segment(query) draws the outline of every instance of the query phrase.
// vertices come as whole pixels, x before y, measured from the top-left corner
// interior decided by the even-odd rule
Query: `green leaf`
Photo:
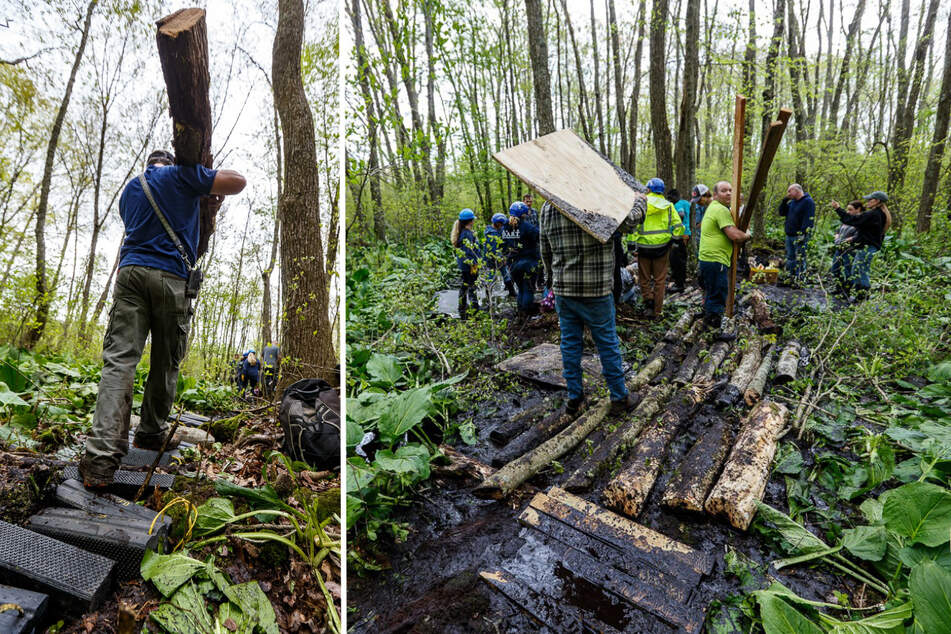
[[[189,582],[171,597],[171,602],[163,604],[150,613],[150,617],[167,632],[177,634],[195,633],[200,634],[212,634],[215,630],[214,625],[206,607],[203,597],[194,583]]]
[[[409,481],[414,482],[427,479],[430,474],[429,461],[430,455],[427,449],[420,445],[408,445],[399,448],[395,453],[388,450],[377,451],[373,465],[381,469],[401,475],[410,475]]]
[[[867,521],[871,524],[878,524],[882,522],[883,506],[881,502],[874,498],[869,498],[863,501],[859,507]]]
[[[346,487],[347,493],[359,493],[364,494],[371,488],[372,482],[376,476],[375,472],[369,468],[369,466],[363,458],[359,457],[352,457],[347,459],[347,466]]]
[[[914,613],[916,622],[927,634],[951,634],[951,572],[939,566],[934,561],[924,561],[913,568],[909,580],[909,589],[914,605]]]
[[[936,546],[949,542],[951,527],[951,491],[936,485],[924,482],[914,482],[885,492],[881,497],[883,504],[883,517],[886,527],[900,535],[911,538],[912,543],[922,543],[928,546]]]
[[[384,412],[379,421],[378,428],[385,442],[392,443],[423,420],[429,415],[432,404],[432,396],[430,387],[425,387],[408,390],[391,400],[389,408]]]
[[[365,433],[363,427],[358,423],[351,420],[348,415],[346,423],[346,445],[347,449],[352,449],[360,443]]]
[[[800,612],[773,593],[766,591],[754,593],[760,606],[760,612],[766,634],[823,634],[822,630],[814,623],[805,617]]]
[[[913,610],[913,603],[909,601],[877,614],[855,621],[842,621],[820,613],[820,621],[825,625],[829,626],[828,634],[905,634],[904,622],[912,616]]]
[[[209,499],[197,509],[198,515],[195,522],[193,533],[197,536],[201,536],[213,533],[219,530],[234,519],[236,515],[234,511],[233,503],[228,499],[217,497]]]
[[[144,580],[151,581],[164,596],[168,597],[195,575],[199,571],[205,569],[206,564],[181,553],[175,553],[167,555],[162,555],[147,549],[140,566],[140,572]]]
[[[474,423],[470,420],[460,424],[458,428],[460,437],[465,444],[472,446],[478,442]]]
[[[291,509],[278,495],[270,485],[257,488],[251,488],[240,486],[223,479],[218,479],[215,483],[215,488],[216,492],[222,495],[230,497],[242,497],[246,499],[256,508],[268,508],[284,510],[289,510]]]
[[[898,557],[904,565],[913,568],[920,563],[927,560],[936,562],[939,566],[951,570],[951,552],[948,547],[943,545],[936,547],[928,547],[921,544],[903,547],[898,552]]]
[[[251,581],[243,584],[231,585],[223,590],[224,594],[248,617],[251,623],[257,623],[257,628],[265,634],[279,634],[279,629],[276,620],[276,616],[273,606],[256,581]]]
[[[0,405],[19,406],[27,406],[31,405],[14,392],[10,390],[6,383],[0,381]]]
[[[887,544],[886,539],[886,529],[882,526],[857,526],[859,527],[844,530],[842,544],[850,553],[859,558],[868,561],[880,561],[885,553]]]
[[[390,387],[396,384],[402,378],[402,370],[398,359],[394,356],[374,353],[366,365],[366,369],[374,382]]]
[[[773,525],[785,541],[789,543],[795,553],[804,554],[812,553],[828,549],[828,545],[782,512],[762,502],[757,502],[758,511],[764,520]]]
[[[780,447],[780,449],[775,459],[775,471],[784,474],[795,475],[801,472],[803,464],[803,459],[799,449],[793,442],[784,442]]]

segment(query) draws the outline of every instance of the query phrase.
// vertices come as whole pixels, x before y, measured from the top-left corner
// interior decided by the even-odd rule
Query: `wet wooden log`
[[[728,407],[740,399],[753,377],[761,362],[761,355],[762,341],[758,338],[753,338],[748,341],[748,347],[744,351],[740,363],[732,373],[728,383],[721,391],[716,400],[717,405],[721,407]]]
[[[787,407],[769,400],[763,400],[756,406],[745,420],[721,475],[707,498],[704,507],[711,514],[724,516],[736,528],[746,531],[756,511],[756,502],[762,499],[772,461],[776,451],[777,437],[784,425],[788,414]]]
[[[670,384],[656,386],[650,390],[629,418],[597,445],[592,454],[568,477],[563,486],[566,490],[575,492],[588,490],[595,477],[606,470],[618,454],[627,449],[635,440],[643,428],[668,400],[674,389]]]
[[[799,364],[801,352],[801,345],[794,340],[787,343],[783,349],[778,360],[773,384],[780,385],[791,382],[795,380]]]
[[[550,413],[538,423],[527,428],[513,439],[492,459],[492,466],[497,468],[506,464],[524,454],[561,431],[578,416],[565,413],[565,408],[561,407],[557,411]]]
[[[170,114],[173,124],[172,134],[176,163],[185,166],[202,165],[209,168],[213,167],[213,158],[211,153],[212,117],[209,95],[210,76],[207,32],[204,9],[189,8],[177,11],[157,21],[157,46],[168,96]],[[197,254],[200,258],[207,249],[210,237],[215,228],[215,214],[209,210],[206,198],[202,198],[200,209],[200,230]]]
[[[762,292],[758,289],[754,289],[747,294],[746,300],[750,308],[752,321],[760,332],[764,334],[776,334],[778,335],[782,333],[782,327],[776,324],[771,317],[769,306]]]
[[[703,343],[698,343],[693,345],[678,369],[672,380],[676,385],[681,386],[691,383],[694,375],[700,362],[699,356],[701,351],[707,349]]]
[[[510,418],[500,424],[489,433],[490,440],[501,446],[506,444],[513,438],[524,432],[527,427],[557,407],[555,398],[548,397],[532,407],[527,408],[515,414]]]
[[[438,448],[450,461],[450,465],[434,465],[434,474],[450,477],[469,478],[481,482],[495,473],[495,469],[473,458],[466,456],[448,445],[442,444]]]
[[[675,509],[702,513],[706,498],[712,487],[728,454],[733,437],[731,426],[724,418],[717,418],[710,426],[706,428],[685,456],[680,466],[668,484],[662,500],[664,506]]]
[[[534,449],[507,464],[473,490],[473,494],[484,499],[504,499],[519,486],[551,463],[574,448],[603,421],[608,412],[610,404],[608,399],[601,399],[581,416],[554,437],[546,441]]]
[[[666,458],[670,441],[677,432],[683,419],[694,414],[699,407],[699,400],[694,398],[688,390],[681,390],[676,394],[674,404],[654,420],[637,439],[637,445],[627,462],[628,466],[615,477],[604,490],[603,496],[606,506],[634,518],[639,515],[656,480]]]
[[[678,342],[682,340],[692,324],[694,315],[688,309],[681,317],[665,334],[663,340],[667,342]]]
[[[770,345],[764,353],[758,368],[752,379],[744,392],[744,400],[748,406],[752,407],[762,397],[769,374],[771,372],[774,361],[774,355],[775,345]]]
[[[658,354],[643,367],[639,371],[633,378],[625,383],[630,391],[637,391],[646,385],[663,370],[666,362],[664,355]]]
[[[704,328],[704,324],[702,319],[695,320],[689,330],[683,339],[683,344],[693,344],[699,342],[702,333]]]
[[[732,346],[726,342],[718,341],[710,348],[708,357],[702,361],[694,375],[692,382],[695,384],[700,383],[706,383],[711,381],[716,370],[723,362],[726,358]]]

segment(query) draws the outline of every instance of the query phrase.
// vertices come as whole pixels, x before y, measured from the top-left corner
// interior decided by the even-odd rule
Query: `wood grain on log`
[[[748,347],[743,353],[740,363],[733,372],[728,383],[717,398],[717,405],[722,406],[728,406],[740,399],[753,377],[760,364],[761,356],[762,341],[758,338],[751,338],[748,343]]]
[[[775,345],[770,345],[763,355],[759,366],[755,374],[749,384],[744,393],[744,400],[748,406],[752,407],[762,397],[768,377],[773,365],[774,357]]]
[[[731,349],[731,345],[727,342],[717,341],[710,349],[708,357],[701,363],[693,377],[693,384],[706,383],[711,381],[716,370],[726,358],[728,353]]]
[[[729,451],[733,436],[732,428],[724,418],[718,418],[705,430],[684,457],[677,471],[671,479],[665,491],[662,504],[670,508],[695,512],[702,512],[706,498],[718,476],[721,467]]]
[[[764,334],[782,334],[782,326],[777,325],[771,317],[769,306],[764,296],[760,290],[754,289],[747,294],[745,298],[750,307],[752,315],[752,320],[760,332]]]
[[[801,352],[801,346],[796,340],[788,342],[783,349],[778,360],[776,370],[776,375],[774,379],[774,384],[779,385],[791,382],[795,380],[799,364]]]

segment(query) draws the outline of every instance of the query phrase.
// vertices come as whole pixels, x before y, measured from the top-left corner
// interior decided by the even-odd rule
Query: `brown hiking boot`
[[[159,436],[141,437],[137,435],[133,437],[133,447],[140,449],[155,451],[161,451],[165,440],[166,432]],[[177,434],[170,440],[165,448],[168,451],[178,448],[181,442]]]
[[[88,456],[84,455],[78,466],[78,470],[82,480],[83,486],[90,491],[104,491],[112,485],[114,471],[108,472],[92,465],[88,460]]]
[[[623,399],[616,401],[612,401],[610,407],[610,415],[616,415],[633,410],[637,405],[640,399],[637,395],[632,392],[629,392]]]

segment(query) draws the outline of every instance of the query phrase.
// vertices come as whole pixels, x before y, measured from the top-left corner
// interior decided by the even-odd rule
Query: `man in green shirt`
[[[719,327],[721,323],[729,287],[728,274],[731,262],[734,242],[740,244],[751,238],[751,233],[745,233],[736,227],[728,206],[732,193],[732,185],[725,181],[720,181],[713,188],[713,201],[707,208],[702,219],[699,253],[699,269],[700,285],[704,292],[703,310],[705,323],[709,327]]]

